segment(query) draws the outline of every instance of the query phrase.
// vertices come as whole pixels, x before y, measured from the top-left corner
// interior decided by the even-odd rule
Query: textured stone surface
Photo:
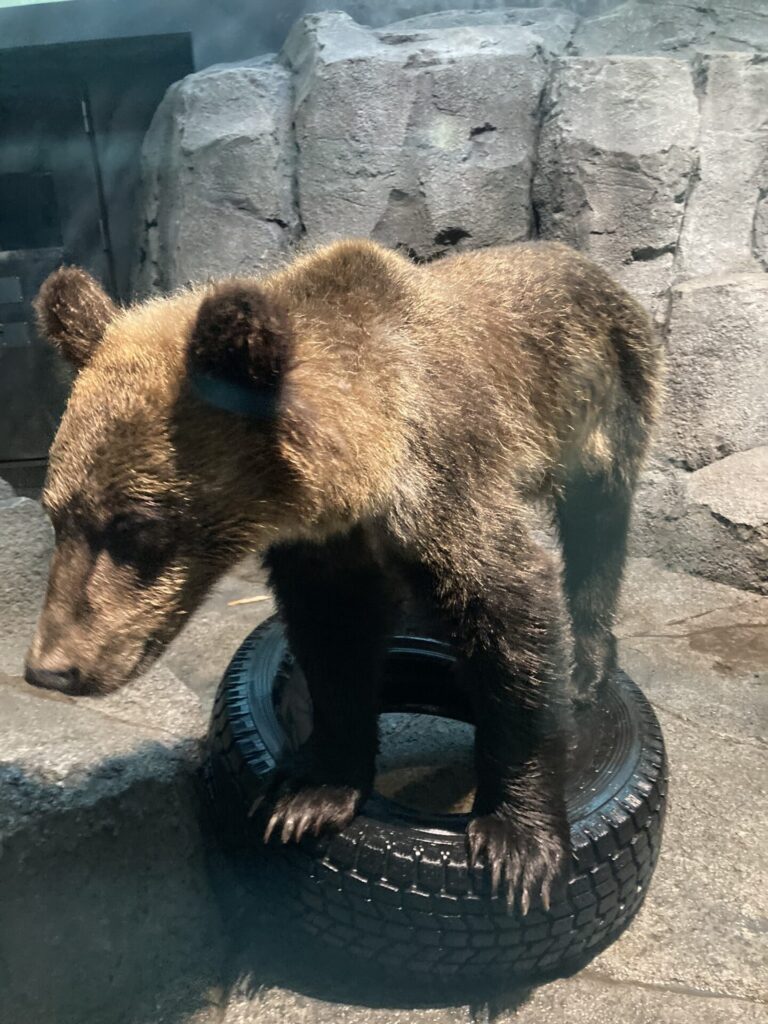
[[[682,991],[674,987],[622,985],[585,971],[575,978],[559,980],[535,989],[514,990],[487,1001],[480,999],[473,1005],[432,1008],[401,1008],[342,1005],[273,988],[263,988],[255,995],[240,996],[230,1003],[223,1017],[194,1017],[191,1024],[223,1020],[223,1024],[354,1024],[476,1024],[487,1021],[496,1024],[540,1024],[551,1021],[561,1024],[615,1024],[618,1020],[631,1024],[730,1024],[737,1021],[747,1024],[765,1024],[766,1006],[749,1000]]]
[[[151,293],[215,275],[263,269],[283,260],[292,244],[315,245],[343,235],[369,235],[427,258],[454,246],[487,245],[528,237],[531,226],[530,188],[540,95],[545,76],[542,47],[564,45],[570,18],[509,17],[497,23],[373,32],[340,13],[309,16],[294,27],[281,57],[294,73],[266,59],[249,66],[209,69],[172,87],[155,117],[144,147],[145,207],[141,263],[134,278],[137,290]]]
[[[177,776],[190,753],[190,747],[180,746],[174,737],[163,736],[163,730],[155,727],[147,705],[143,723],[121,721],[103,713],[103,701],[75,698],[31,688],[16,677],[3,674],[0,678],[0,752],[0,828],[4,837],[10,836],[38,814],[92,805],[100,799],[114,797],[133,785],[153,779],[166,781]]]
[[[692,472],[672,465],[657,462],[645,470],[636,495],[631,550],[651,556],[679,571],[693,573],[749,590],[766,593],[768,577],[768,508],[768,478],[766,474],[766,447],[762,446],[725,457]]]
[[[235,996],[229,1004],[222,1024],[250,1024],[257,1021],[261,1024],[348,1024],[429,1024],[467,1024],[468,1018],[467,1010],[464,1006],[451,1007],[408,1009],[385,1007],[364,1007],[352,1005],[342,1005],[298,993],[292,993],[277,987],[264,987],[254,995],[247,992],[243,995]]]
[[[699,162],[687,209],[676,266],[678,274],[687,277],[729,272],[763,271],[767,269],[768,233],[765,211],[765,198],[768,193],[768,121],[764,113],[768,107],[768,56],[709,55],[696,60],[694,71],[701,107],[700,132],[697,145]],[[766,6],[765,22],[768,32],[768,10]]]
[[[748,593],[685,573],[667,571],[650,559],[630,559],[624,583],[617,632],[620,642],[620,663],[642,687],[655,706],[670,717],[694,724],[710,736],[739,738],[753,746],[768,741],[768,599],[762,595]]]
[[[728,456],[685,477],[685,513],[679,536],[674,544],[672,560],[676,566],[710,578],[764,593],[768,592],[768,446]]]
[[[520,1009],[501,1006],[492,1018],[495,1024],[538,1024],[551,1020],[560,1024],[615,1024],[618,1020],[626,1024],[686,1024],[733,1024],[736,1020],[748,1024],[759,1024],[764,1020],[765,1007],[746,1000],[723,998],[706,999],[696,994],[650,985],[646,988],[617,986],[589,972],[575,978],[556,982],[534,991]]]
[[[444,1007],[437,1009],[401,1009],[342,1006],[308,997],[296,997],[275,989],[265,989],[253,1000],[247,997],[229,1005],[222,1024],[316,1024],[470,1024],[491,1021],[495,1024],[541,1024],[550,1020],[559,1024],[615,1024],[619,1020],[627,1024],[694,1024],[732,1024],[737,1021],[747,1024],[765,1024],[765,1007],[747,1000],[716,997],[709,999],[673,990],[618,986],[590,974],[552,983],[537,989],[511,992],[492,1001],[488,1009],[481,1002],[472,1007]]]
[[[604,14],[583,20],[576,31],[572,46],[578,52],[594,54],[659,53],[694,53],[704,50],[736,51],[741,50],[768,50],[768,10],[762,0],[749,0],[734,2],[714,0],[692,3],[687,0],[666,0],[656,3],[645,0],[630,0]]]
[[[53,530],[40,505],[29,498],[11,497],[0,500],[0,622],[2,626],[2,638],[0,642],[0,671],[18,671],[22,657],[31,639],[33,625],[45,591],[48,563],[53,547]]]
[[[668,339],[667,401],[660,436],[660,447],[671,461],[688,469],[698,469],[723,456],[767,443],[768,436],[768,274],[742,274],[693,280],[673,287]]]
[[[138,292],[148,293],[231,273],[259,272],[284,256],[299,233],[293,194],[290,81],[287,71],[269,59],[235,67],[215,67],[185,79],[171,87],[157,111],[144,144],[144,214],[140,260],[133,283]]]
[[[655,311],[663,312],[688,194],[696,164],[698,105],[688,63],[667,58],[622,57],[618,58],[562,58],[555,62],[544,108],[534,192],[541,237],[560,239],[591,255]]]
[[[630,530],[630,553],[639,556],[646,555],[659,558],[662,562],[671,538],[677,537],[687,507],[685,491],[688,472],[669,463],[664,455],[661,444],[657,444],[641,475],[634,495],[633,512]]]
[[[435,11],[387,25],[387,32],[399,32],[406,33],[413,30],[500,24],[511,26],[516,25],[530,30],[540,41],[542,45],[549,53],[558,54],[564,52],[572,37],[579,20],[574,13],[559,6],[550,8],[544,7],[523,8],[519,7],[475,11],[465,9],[461,10]]]
[[[636,496],[631,548],[635,553],[655,556],[673,568],[762,592],[766,590],[766,525],[761,520],[768,494],[764,454],[768,431],[768,274],[756,273],[694,278],[671,287],[667,330],[668,347],[666,401],[651,459],[641,478]]]
[[[692,474],[688,483],[688,495],[690,500],[707,508],[714,514],[736,525],[758,528],[768,525],[768,447],[763,446],[727,457]]]
[[[36,602],[42,594],[47,576],[48,561],[53,547],[53,531],[47,518],[40,505],[31,499],[22,497],[9,497],[0,501],[0,607],[15,605],[21,597],[27,602]]]
[[[678,573],[665,572],[646,559],[632,562],[624,589],[620,630],[620,662],[651,699],[664,727],[671,767],[670,811],[665,834],[665,846],[650,897],[634,927],[590,968],[613,977],[653,985],[679,985],[690,991],[717,992],[756,1001],[766,1000],[761,967],[768,949],[762,922],[766,914],[765,865],[761,848],[767,815],[765,758],[768,720],[768,599]]]
[[[210,705],[221,677],[233,653],[245,637],[276,609],[268,593],[262,572],[245,578],[236,573],[227,577],[217,585],[177,639],[163,656],[157,670],[168,670],[188,687],[206,707]]]
[[[298,24],[286,43],[283,56],[294,67],[298,195],[307,242],[315,244],[350,235],[366,235],[424,258],[457,247],[489,245],[528,237],[531,223],[530,188],[539,98],[546,73],[536,37],[525,29],[502,25],[372,33],[340,13],[307,18]]]

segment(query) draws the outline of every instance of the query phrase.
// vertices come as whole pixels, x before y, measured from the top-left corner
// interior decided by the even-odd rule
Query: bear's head
[[[117,308],[93,278],[77,268],[60,268],[45,282],[35,303],[40,328],[77,371],[70,399],[52,448],[43,499],[54,527],[56,540],[45,603],[27,659],[26,678],[33,684],[73,693],[105,693],[121,686],[151,662],[178,631],[217,578],[239,558],[323,518],[312,510],[312,488],[303,488],[299,453],[307,450],[298,438],[306,421],[306,403],[300,402],[301,374],[294,371],[294,332],[288,312],[251,280],[229,281],[125,309]]]

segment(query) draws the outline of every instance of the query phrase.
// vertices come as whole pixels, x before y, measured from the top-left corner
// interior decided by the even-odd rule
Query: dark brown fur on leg
[[[279,778],[273,794],[265,838],[277,833],[283,842],[326,831],[339,831],[349,823],[371,790],[377,744],[378,682],[393,601],[384,575],[372,559],[359,530],[349,535],[329,540],[323,544],[297,543],[272,548],[265,561],[286,625],[290,646],[306,677],[313,704],[313,732],[305,748],[279,769]]]
[[[565,586],[572,620],[574,641],[574,660],[573,679],[576,701],[590,702],[616,669],[616,644],[613,627],[626,553],[626,543],[632,493],[626,482],[617,475],[580,473],[568,482],[556,503],[557,522],[563,550]]]
[[[485,861],[490,869],[492,892],[503,892],[511,906],[517,898],[524,915],[537,897],[548,907],[550,890],[571,850],[564,798],[564,753],[567,710],[564,691],[567,669],[566,631],[561,585],[555,563],[531,539],[523,525],[512,521],[495,537],[484,536],[472,553],[471,575],[477,582],[460,596],[442,587],[444,610],[452,619],[460,654],[459,669],[466,682],[475,709],[477,790],[472,819],[467,834],[471,864]],[[467,578],[470,572],[458,570],[457,578]]]
[[[478,714],[476,758],[478,777],[478,792],[473,817],[467,829],[470,862],[474,865],[484,859],[490,868],[492,893],[502,891],[511,907],[517,897],[522,914],[526,914],[536,897],[548,910],[551,888],[559,877],[570,852],[569,834],[563,794],[564,742],[557,725],[546,711],[524,712],[511,701],[506,714],[499,716],[497,703],[502,687],[500,682],[491,682],[478,701],[486,706]]]

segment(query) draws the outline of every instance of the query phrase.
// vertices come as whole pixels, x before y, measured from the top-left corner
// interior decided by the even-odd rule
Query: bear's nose
[[[79,692],[80,682],[80,671],[75,667],[53,670],[38,668],[26,663],[24,677],[27,682],[34,686],[70,694]]]

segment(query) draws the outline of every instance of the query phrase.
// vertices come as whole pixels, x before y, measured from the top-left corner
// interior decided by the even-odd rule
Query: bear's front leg
[[[284,842],[300,840],[305,833],[316,834],[343,829],[354,817],[372,789],[378,741],[377,724],[379,679],[393,607],[385,578],[372,557],[360,530],[321,544],[301,543],[274,547],[265,561],[287,631],[289,644],[307,680],[313,706],[313,730],[309,741],[297,756],[279,768],[280,777],[273,792],[265,841],[276,835]]]
[[[564,603],[557,564],[530,537],[524,528],[509,526],[510,533],[496,543],[489,537],[473,550],[474,559],[482,559],[482,568],[475,567],[475,583],[461,595],[457,632],[464,652],[459,666],[473,699],[476,724],[475,747],[477,786],[473,815],[467,830],[470,863],[485,862],[489,868],[493,893],[503,892],[511,906],[516,898],[524,915],[536,897],[548,908],[551,888],[570,856],[570,836],[564,797],[567,702],[565,698],[568,665]]]
[[[486,861],[490,870],[492,893],[504,893],[510,906],[518,899],[521,912],[526,915],[536,896],[540,897],[543,906],[548,909],[552,885],[558,878],[570,853],[569,830],[565,810],[563,787],[564,745],[555,733],[547,737],[543,735],[542,713],[515,706],[498,686],[495,697],[492,692],[479,696],[477,703],[485,706],[485,712],[478,711],[476,754],[478,784],[473,816],[467,830],[470,864]]]

